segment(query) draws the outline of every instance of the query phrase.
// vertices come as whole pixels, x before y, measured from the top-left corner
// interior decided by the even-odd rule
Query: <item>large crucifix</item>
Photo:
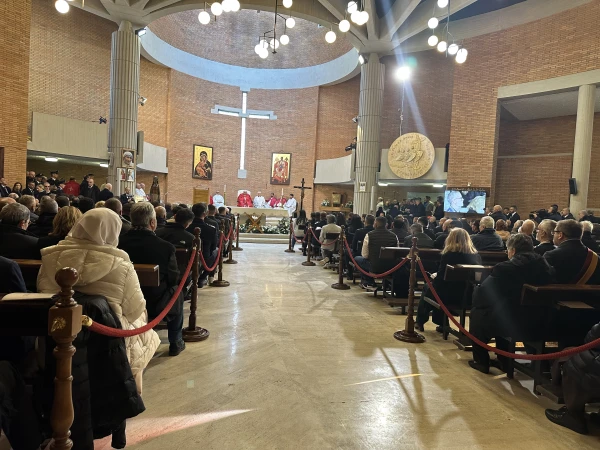
[[[301,186],[294,186],[295,189],[301,189],[301,195],[300,206],[300,210],[303,210],[303,202],[305,194],[305,192],[304,191],[308,189],[309,190],[313,188],[309,187],[305,187],[305,179],[303,178],[302,177]]]
[[[240,154],[240,166],[238,172],[238,178],[246,178],[247,174],[245,168],[246,126],[246,120],[249,119],[276,120],[277,118],[273,111],[259,110],[251,110],[247,109],[247,96],[249,89],[247,90],[242,90],[242,108],[237,108],[219,105],[215,105],[213,109],[211,109],[211,113],[231,116],[241,118],[241,131]]]

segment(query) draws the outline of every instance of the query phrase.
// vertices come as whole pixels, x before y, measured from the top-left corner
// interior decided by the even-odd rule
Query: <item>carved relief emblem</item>
[[[405,179],[416,179],[426,174],[432,167],[435,157],[435,151],[432,142],[424,135],[417,133],[407,133],[397,138],[390,147],[388,154],[388,163],[393,173],[399,177]]]

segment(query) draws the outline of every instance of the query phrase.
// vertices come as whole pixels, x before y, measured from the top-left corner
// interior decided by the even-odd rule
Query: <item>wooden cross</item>
[[[300,210],[303,210],[303,201],[305,194],[305,192],[303,192],[307,189],[313,189],[310,187],[305,187],[305,179],[303,178],[302,177],[301,186],[294,186],[295,189],[301,189],[301,193]]]

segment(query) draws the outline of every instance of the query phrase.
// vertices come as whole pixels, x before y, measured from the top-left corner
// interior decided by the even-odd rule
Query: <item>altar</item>
[[[264,214],[266,218],[273,217],[288,218],[289,216],[287,209],[276,208],[278,209],[266,208],[240,207],[231,207],[232,214],[237,214],[239,213],[241,217],[245,214],[249,216],[253,215],[258,216]]]

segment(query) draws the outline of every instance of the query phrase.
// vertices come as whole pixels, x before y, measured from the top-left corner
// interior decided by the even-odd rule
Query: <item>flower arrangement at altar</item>
[[[327,207],[331,206],[331,204],[329,200],[328,199],[324,199],[321,203],[321,206],[325,206]]]
[[[279,222],[277,227],[279,231],[278,230],[279,234],[289,234],[290,228],[290,221],[289,219],[284,217]]]
[[[345,207],[346,208],[353,209],[353,201],[349,201],[344,205]]]
[[[289,219],[284,217],[279,222],[277,225],[266,224],[260,227],[263,234],[289,234],[289,228],[290,224]],[[248,220],[244,223],[240,223],[239,230],[240,233],[247,233],[250,227],[251,222],[252,221]],[[260,233],[259,229],[253,229],[250,233]]]

